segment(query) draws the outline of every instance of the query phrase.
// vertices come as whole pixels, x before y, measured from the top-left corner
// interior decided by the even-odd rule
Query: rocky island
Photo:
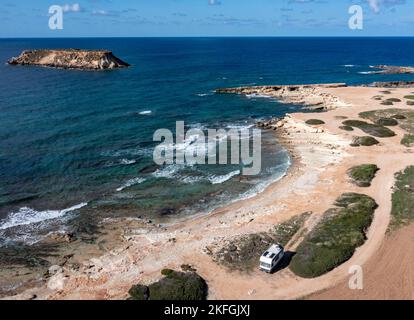
[[[70,49],[48,50],[50,49],[41,49],[37,50],[24,50],[18,57],[14,57],[9,60],[7,64],[14,65],[33,65],[58,68],[88,70],[100,70],[122,68],[127,67],[130,65],[115,56],[111,51],[103,50],[92,50]]]
[[[395,66],[383,65],[379,65],[377,66],[371,66],[371,68],[375,69],[379,69],[379,71],[375,71],[369,73],[373,74],[410,74],[414,73],[414,67],[402,66]]]

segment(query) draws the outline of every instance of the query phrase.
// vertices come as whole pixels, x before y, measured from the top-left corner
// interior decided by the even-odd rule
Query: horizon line
[[[47,36],[39,37],[0,37],[0,40],[23,39],[101,39],[120,39],[131,38],[129,39],[150,38],[356,38],[354,39],[363,38],[414,38],[414,36],[408,35],[404,36],[376,35],[362,35],[358,36],[338,35],[272,35],[241,35],[243,36],[235,35],[222,35],[218,36],[214,35],[203,35],[197,36],[198,35],[194,36],[73,36],[51,37]]]

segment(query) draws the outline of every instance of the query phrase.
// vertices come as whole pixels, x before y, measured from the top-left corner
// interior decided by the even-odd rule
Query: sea
[[[154,131],[165,128],[174,132],[177,121],[184,121],[187,129],[252,129],[256,121],[283,116],[287,113],[304,111],[303,106],[281,103],[268,97],[214,94],[216,88],[276,84],[297,84],[345,82],[350,85],[367,84],[375,81],[414,80],[414,75],[373,75],[371,65],[413,65],[414,38],[65,38],[53,39],[0,39],[0,246],[19,244],[33,245],[52,232],[65,230],[84,221],[93,224],[108,218],[143,218],[165,224],[208,212],[227,203],[254,196],[285,175],[291,163],[289,153],[277,142],[274,132],[262,131],[261,170],[257,176],[241,176],[242,165],[186,165],[174,164],[155,166],[152,154],[158,143],[153,141]],[[131,64],[130,68],[98,72],[56,69],[30,66],[10,66],[5,62],[24,50],[39,48],[109,49],[121,59]],[[185,140],[180,147],[191,146],[192,140]]]

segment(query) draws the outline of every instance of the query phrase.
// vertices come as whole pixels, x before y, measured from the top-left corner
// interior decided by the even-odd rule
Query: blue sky
[[[21,0],[17,1],[1,0],[0,7],[0,37],[92,37],[109,36],[113,37],[132,36],[293,36],[414,36],[414,0],[134,0],[62,0]],[[364,15],[364,30],[349,30],[348,25],[348,8],[354,4],[362,5]],[[49,17],[48,10],[51,5],[59,5],[64,7],[64,30],[49,30],[48,23]]]

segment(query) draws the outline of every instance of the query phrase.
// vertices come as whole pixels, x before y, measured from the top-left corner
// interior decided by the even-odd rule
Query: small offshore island
[[[123,68],[130,66],[129,64],[114,56],[112,52],[107,50],[92,50],[70,49],[48,50],[50,49],[41,49],[37,50],[24,50],[18,57],[14,57],[9,60],[7,64],[14,65],[32,65],[57,68],[88,70],[101,70]]]

